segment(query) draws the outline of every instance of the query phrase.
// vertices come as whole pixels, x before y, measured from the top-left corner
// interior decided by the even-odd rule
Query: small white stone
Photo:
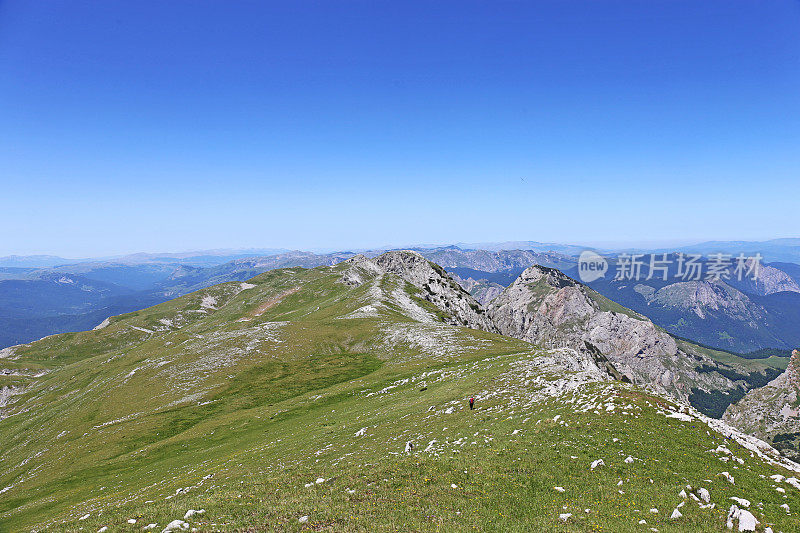
[[[672,519],[677,519],[682,517],[683,516],[681,512],[676,508],[672,513],[670,517]]]
[[[564,513],[559,515],[559,519],[565,522],[570,518],[572,517],[572,514],[570,513]]]
[[[730,500],[734,501],[740,505],[741,506],[747,508],[749,508],[751,503],[749,500],[742,498],[735,497],[731,497]]]
[[[558,491],[556,492],[561,492],[561,493],[565,492],[565,489],[563,487],[557,486],[553,488],[555,489],[554,490]]]
[[[180,520],[174,520],[168,524],[162,532],[163,533],[168,533],[174,531],[184,531],[189,529],[189,524],[184,521]]]
[[[308,522],[310,516],[306,515],[301,517],[298,520],[299,523],[304,523]]]

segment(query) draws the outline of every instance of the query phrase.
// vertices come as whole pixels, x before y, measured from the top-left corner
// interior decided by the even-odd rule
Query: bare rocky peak
[[[693,387],[709,390],[736,388],[736,383],[716,372],[698,372],[699,365],[717,366],[715,362],[702,354],[687,354],[680,349],[675,339],[644,317],[611,302],[590,289],[555,269],[539,266],[533,266],[524,271],[520,277],[489,305],[487,313],[501,333],[547,347],[568,347],[584,351],[588,343],[597,348],[621,375],[636,383],[646,386],[659,393],[671,395],[682,400],[687,400]]]
[[[491,332],[497,331],[480,304],[445,272],[440,266],[427,260],[417,252],[404,250],[387,252],[371,260],[376,265],[384,272],[396,275],[421,290],[421,296],[435,305],[446,314],[452,318],[452,323]]]

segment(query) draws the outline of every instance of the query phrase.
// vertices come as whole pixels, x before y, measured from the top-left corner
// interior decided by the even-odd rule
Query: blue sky
[[[800,3],[793,1],[741,1],[437,2],[31,1],[0,1],[0,254],[52,253],[72,257],[213,248],[280,247],[303,249],[346,249],[403,244],[527,240],[579,243],[693,241],[712,239],[758,239],[800,235],[797,201],[800,183]]]

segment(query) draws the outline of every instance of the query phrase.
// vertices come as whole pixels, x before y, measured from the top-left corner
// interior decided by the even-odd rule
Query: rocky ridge
[[[416,251],[391,251],[383,254],[371,260],[364,258],[361,262],[368,261],[380,268],[383,272],[394,274],[421,290],[420,296],[434,304],[447,315],[446,322],[453,324],[496,333],[497,329],[488,317],[482,306],[465,290],[448,275],[442,267],[429,261]]]

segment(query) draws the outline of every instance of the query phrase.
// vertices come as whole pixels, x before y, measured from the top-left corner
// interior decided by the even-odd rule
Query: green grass
[[[776,530],[796,530],[797,520],[778,507],[783,502],[800,512],[800,493],[787,485],[785,499],[765,476],[779,472],[696,420],[690,423],[664,417],[667,402],[625,384],[589,384],[559,397],[536,396],[541,387],[565,378],[566,373],[535,366],[547,356],[526,342],[440,323],[441,311],[415,296],[417,291],[393,276],[374,277],[358,288],[338,282],[346,265],[311,270],[286,269],[253,278],[254,289],[240,290],[238,282],[218,286],[112,320],[104,330],[49,338],[20,350],[16,362],[52,368],[12,405],[12,415],[0,421],[0,489],[12,487],[0,495],[0,530],[96,531],[103,525],[114,531],[140,531],[143,524],[158,523],[157,531],[192,508],[207,511],[190,522],[202,531],[246,531],[641,531],[640,518],[662,531],[724,531],[724,514],[733,495],[765,504],[752,512]],[[681,500],[677,494],[687,483],[708,488],[718,508],[705,511],[690,501],[677,522],[667,517]],[[415,322],[388,296],[396,289],[406,291],[431,321]],[[386,302],[375,317],[348,318],[378,292]],[[712,450],[721,443],[731,448],[745,465],[723,463]],[[294,288],[299,289],[257,315],[263,304]],[[717,476],[725,469],[736,475],[736,486]],[[216,298],[215,309],[201,306],[204,295]],[[469,411],[465,399],[477,394],[477,410]],[[599,457],[607,464],[592,471],[588,464]],[[402,453],[408,440],[416,443],[413,454]],[[171,320],[181,328],[166,327],[161,320]],[[574,516],[565,523],[558,516],[568,512]],[[638,459],[633,464],[623,463],[628,454]]]

